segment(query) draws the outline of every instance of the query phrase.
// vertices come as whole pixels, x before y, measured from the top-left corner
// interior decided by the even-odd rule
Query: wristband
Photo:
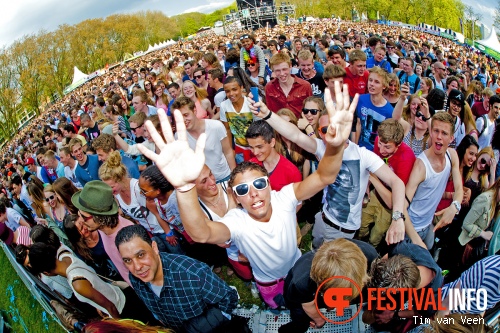
[[[176,189],[178,192],[183,193],[190,191],[191,189],[195,187],[195,185],[194,183],[190,183],[188,184],[187,184],[177,188]]]
[[[169,233],[165,235],[167,236],[167,237],[175,235],[174,234],[174,233],[172,229],[171,229]]]
[[[264,120],[268,120],[271,116],[273,112],[271,111],[269,111],[268,115],[267,115],[263,118],[261,119]]]

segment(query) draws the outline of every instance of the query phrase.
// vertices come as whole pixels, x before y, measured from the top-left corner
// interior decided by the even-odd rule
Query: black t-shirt
[[[298,77],[310,83],[313,95],[317,97],[323,98],[324,93],[326,86],[326,84],[322,76],[317,71],[315,76],[309,79],[307,79],[303,76],[302,71],[299,71],[297,75],[298,75]]]
[[[87,136],[88,141],[91,142],[100,135],[100,131],[97,122],[95,122],[94,127],[86,129],[85,132]]]
[[[285,280],[284,291],[284,295],[286,302],[287,308],[297,307],[301,307],[301,304],[310,302],[314,300],[318,285],[310,277],[311,265],[315,252],[308,252],[301,257],[290,270]],[[378,257],[378,255],[374,247],[368,243],[357,240],[347,239],[359,246],[366,257],[368,262],[368,270],[373,261]]]

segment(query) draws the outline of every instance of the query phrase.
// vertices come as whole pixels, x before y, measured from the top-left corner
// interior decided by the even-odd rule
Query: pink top
[[[132,287],[129,277],[129,271],[124,264],[121,256],[115,244],[115,239],[118,232],[123,228],[134,224],[132,222],[120,216],[119,217],[119,222],[113,234],[107,235],[100,230],[98,231],[102,239],[105,251],[118,270],[120,274],[124,280],[128,285]]]
[[[196,116],[197,118],[202,119],[208,119],[208,112],[201,106],[201,102],[198,100],[196,100],[195,104]]]

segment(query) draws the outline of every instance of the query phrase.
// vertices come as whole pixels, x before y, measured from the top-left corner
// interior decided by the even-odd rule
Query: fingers
[[[324,100],[325,98],[325,105],[330,118],[335,114],[335,108],[334,103],[332,99],[331,91],[329,89],[325,89]]]
[[[349,112],[352,114],[354,114],[355,111],[358,103],[359,98],[359,94],[356,93],[354,97],[352,102],[351,103],[349,108]]]
[[[179,142],[180,141],[187,141],[186,127],[184,121],[184,119],[180,111],[181,110],[174,110],[174,115],[176,127]]]
[[[146,128],[157,147],[161,150],[165,147],[165,143],[163,140],[163,139],[156,129],[153,124],[150,120],[147,120],[145,124]]]
[[[137,147],[140,152],[149,159],[156,163],[157,162],[157,158],[159,155],[147,148],[141,144],[138,144]]]
[[[344,110],[348,110],[349,108],[350,102],[351,102],[349,93],[348,86],[349,85],[345,84],[343,86],[343,94],[344,104],[342,109]]]
[[[161,108],[159,109],[158,110],[158,114],[162,130],[166,143],[170,143],[174,141],[174,138],[169,119],[165,112],[166,111]]]

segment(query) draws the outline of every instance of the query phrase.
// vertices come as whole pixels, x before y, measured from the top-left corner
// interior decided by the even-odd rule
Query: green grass
[[[11,327],[11,332],[20,333],[26,332],[33,333],[43,332],[60,333],[65,332],[57,322],[53,320],[51,316],[45,312],[43,308],[31,294],[17,274],[2,249],[0,249],[0,265],[1,269],[0,288],[0,308],[5,319]]]

